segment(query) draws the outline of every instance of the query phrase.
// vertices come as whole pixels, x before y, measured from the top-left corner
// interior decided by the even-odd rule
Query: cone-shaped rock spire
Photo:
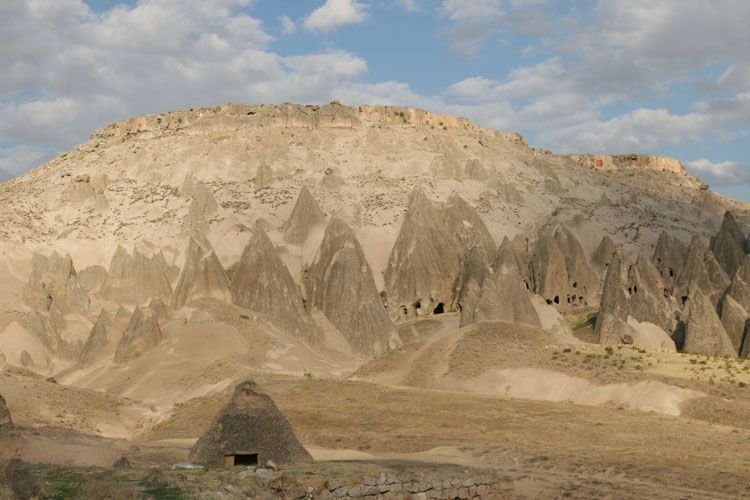
[[[303,186],[298,196],[290,216],[281,228],[284,234],[284,240],[293,244],[301,244],[305,242],[309,234],[310,229],[317,225],[325,224],[325,215],[320,208],[306,187]]]
[[[683,310],[677,336],[677,342],[682,344],[683,351],[698,354],[736,357],[736,352],[730,338],[716,313],[713,305],[702,289],[696,284],[689,286],[688,299]]]
[[[230,281],[226,273],[209,242],[205,238],[201,241],[191,236],[188,246],[186,261],[173,294],[172,303],[173,307],[180,308],[195,299],[203,297],[213,297],[226,302],[231,302]]]
[[[371,270],[360,245],[353,232],[342,219],[335,217],[328,222],[318,253],[312,265],[305,273],[305,282],[308,307],[314,307],[323,312],[328,319],[346,338],[354,351],[364,356],[373,356],[381,353],[389,347],[394,347],[399,344],[396,333],[377,290]]]
[[[234,275],[231,288],[233,302],[237,305],[268,315],[290,331],[299,334],[306,320],[306,314],[301,294],[289,271],[280,258],[273,244],[265,232],[257,225],[250,240],[244,249]]]

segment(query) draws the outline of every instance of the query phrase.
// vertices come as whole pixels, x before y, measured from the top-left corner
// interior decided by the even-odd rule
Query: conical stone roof
[[[293,244],[301,244],[305,242],[309,234],[309,232],[314,226],[324,224],[326,219],[325,215],[320,208],[306,187],[302,186],[290,216],[282,226],[281,229],[284,234],[284,240]]]
[[[305,284],[308,307],[318,308],[348,341],[354,352],[366,356],[373,356],[381,353],[389,347],[395,347],[400,344],[395,330],[376,287],[371,270],[360,245],[353,232],[342,219],[335,217],[328,223],[320,247],[313,263],[305,272]]]
[[[260,392],[254,382],[248,381],[237,385],[229,402],[219,413],[206,432],[196,443],[192,449],[189,458],[190,462],[207,466],[218,467],[224,465],[224,457],[228,455],[250,453],[257,454],[257,462],[262,465],[271,460],[278,464],[289,464],[312,461],[312,457],[297,440],[289,423],[268,395]]]

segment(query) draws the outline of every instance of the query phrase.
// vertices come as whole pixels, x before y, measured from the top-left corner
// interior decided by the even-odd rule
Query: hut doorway
[[[242,452],[240,453],[228,454],[224,456],[224,465],[227,466],[252,465],[258,465],[258,453],[252,453]]]

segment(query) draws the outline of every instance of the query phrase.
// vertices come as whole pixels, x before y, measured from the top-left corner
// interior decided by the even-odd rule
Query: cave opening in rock
[[[441,302],[437,304],[432,313],[436,315],[445,313],[444,312],[444,303]]]

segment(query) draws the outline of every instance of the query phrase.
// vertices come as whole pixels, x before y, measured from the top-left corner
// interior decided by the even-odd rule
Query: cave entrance
[[[225,466],[256,465],[258,464],[258,454],[249,452],[237,452],[239,453],[228,454],[224,456],[224,464]]]
[[[444,303],[440,302],[434,309],[432,313],[436,315],[445,313],[444,312]]]

